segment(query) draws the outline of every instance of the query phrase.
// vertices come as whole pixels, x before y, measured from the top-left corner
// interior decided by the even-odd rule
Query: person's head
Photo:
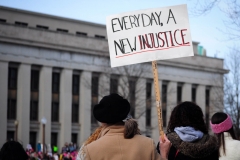
[[[124,137],[127,138],[131,138],[136,134],[140,134],[140,131],[139,131],[137,122],[133,119],[131,118],[127,118],[130,110],[130,104],[127,99],[125,99],[121,96],[115,93],[108,95],[103,97],[100,101],[99,104],[95,105],[93,109],[93,114],[96,120],[97,120],[102,123],[106,123],[108,125],[117,124],[121,124],[125,126]],[[123,121],[124,119],[124,123]]]
[[[216,134],[218,134],[224,132],[228,132],[230,133],[233,129],[233,124],[230,116],[225,113],[221,112],[218,112],[216,113],[212,116],[210,124],[213,132]]]
[[[31,150],[32,148],[31,144],[27,144],[26,148],[27,150]]]
[[[205,122],[204,123],[203,113],[200,107],[197,105],[195,103],[186,101],[179,104],[174,108],[171,114],[167,130],[167,132],[173,132],[175,127],[184,127],[188,126],[192,127],[197,130],[199,130],[206,134],[208,133],[208,131]]]
[[[29,158],[23,147],[19,142],[13,141],[9,141],[4,144],[3,145],[0,152],[0,160],[17,160],[15,159],[27,160]]]
[[[219,147],[220,146],[222,146],[223,152],[225,156],[225,147],[224,132],[226,132],[230,133],[231,137],[234,139],[236,139],[235,132],[234,134],[233,124],[230,116],[225,113],[221,112],[217,112],[212,116],[210,124],[213,132],[218,138]]]

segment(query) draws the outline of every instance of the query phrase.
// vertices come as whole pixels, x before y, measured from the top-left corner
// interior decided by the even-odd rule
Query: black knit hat
[[[104,96],[100,102],[98,103],[100,104],[95,105],[93,109],[93,114],[95,118],[96,119],[100,122],[106,123],[110,124],[119,122],[125,119],[127,116],[130,110],[130,103],[125,99],[119,95],[114,93],[107,96]]]

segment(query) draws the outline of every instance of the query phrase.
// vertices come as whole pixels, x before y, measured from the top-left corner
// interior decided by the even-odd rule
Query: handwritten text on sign
[[[193,51],[190,31],[188,18],[187,7],[186,5],[177,5],[179,6],[174,6],[162,8],[143,10],[114,15],[107,17],[107,28],[108,40],[111,62],[111,67],[114,67],[132,64],[157,60],[184,57],[189,56],[193,56]]]

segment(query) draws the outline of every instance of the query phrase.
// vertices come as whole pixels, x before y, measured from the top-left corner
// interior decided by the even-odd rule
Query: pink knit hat
[[[211,127],[213,132],[215,133],[219,133],[229,130],[232,126],[232,121],[230,116],[228,115],[227,119],[226,119],[222,122],[218,124],[213,124],[210,122]]]

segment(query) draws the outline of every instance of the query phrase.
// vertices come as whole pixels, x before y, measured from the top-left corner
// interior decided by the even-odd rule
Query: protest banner
[[[123,66],[126,65],[151,61],[155,60],[159,60],[183,57],[189,56],[193,56],[192,43],[187,10],[187,5],[178,5],[169,7],[153,9],[142,10],[115,15],[107,16],[107,29],[109,49],[111,61],[111,67]]]
[[[108,16],[106,24],[107,28],[109,50],[111,63],[111,67],[115,67],[139,63],[147,62],[152,61],[152,64],[156,97],[156,105],[158,110],[159,130],[160,134],[163,134],[162,120],[161,105],[161,100],[159,92],[158,82],[158,78],[157,65],[156,60],[160,60],[184,57],[193,56],[193,50],[190,30],[187,9],[187,5],[179,5],[175,6],[160,8],[141,10]]]

